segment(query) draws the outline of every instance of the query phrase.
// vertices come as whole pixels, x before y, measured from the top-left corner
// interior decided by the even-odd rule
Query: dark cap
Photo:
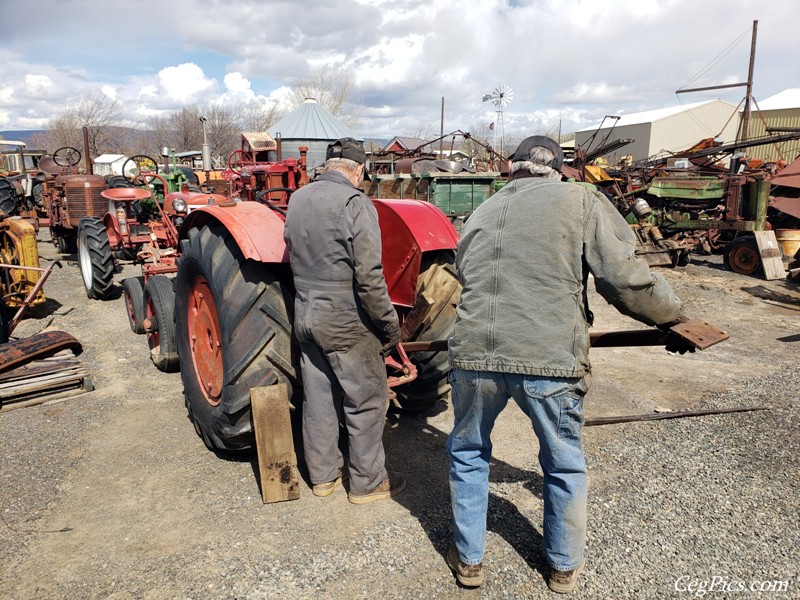
[[[365,164],[366,160],[366,154],[362,144],[353,138],[342,138],[333,142],[328,145],[326,155],[326,160],[334,158],[342,158],[352,160],[359,164]]]
[[[563,163],[564,157],[563,150],[557,142],[546,136],[531,136],[523,140],[511,156],[509,156],[509,160],[513,162],[530,161],[530,153],[533,148],[538,147],[543,147],[554,153],[554,159],[548,166],[559,171]]]

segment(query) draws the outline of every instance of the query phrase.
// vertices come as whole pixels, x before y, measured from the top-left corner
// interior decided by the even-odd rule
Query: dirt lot
[[[443,561],[450,532],[445,444],[453,413],[444,405],[436,415],[389,415],[385,438],[389,467],[406,472],[409,488],[395,500],[361,507],[349,504],[341,490],[326,499],[315,498],[304,484],[299,501],[262,505],[254,456],[225,460],[208,451],[187,419],[179,374],[161,374],[150,364],[145,339],[130,332],[119,295],[104,303],[86,299],[74,255],[64,258],[45,288],[49,303],[21,324],[14,336],[24,337],[50,327],[74,334],[85,346],[82,358],[96,385],[95,391],[54,404],[0,413],[2,456],[0,499],[0,598],[134,598],[547,597],[541,551],[541,476],[530,426],[515,407],[504,412],[496,429],[486,565],[489,580],[481,591],[459,590]],[[593,349],[594,376],[586,417],[741,404],[769,404],[773,411],[585,429],[585,440],[591,480],[589,562],[579,590],[579,597],[665,597],[680,593],[674,583],[679,576],[788,580],[790,596],[797,597],[798,533],[798,348],[800,344],[800,291],[794,283],[739,276],[723,270],[719,257],[694,257],[687,268],[663,272],[692,315],[731,333],[731,339],[705,352],[675,357],[658,348]],[[639,327],[593,295],[597,331]],[[58,258],[45,229],[38,245],[45,260]],[[116,280],[137,273],[127,264]]]

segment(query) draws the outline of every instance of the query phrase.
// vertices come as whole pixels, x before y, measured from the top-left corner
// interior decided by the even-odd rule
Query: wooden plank
[[[786,278],[786,272],[784,267],[780,249],[773,229],[766,231],[758,231],[754,232],[760,254],[766,280],[782,279]]]
[[[254,432],[255,434],[263,503],[268,503],[299,499],[300,495],[299,478],[293,442],[287,387],[284,383],[251,389],[251,402]]]
[[[86,388],[82,387],[77,389],[67,390],[58,393],[45,395],[40,397],[7,404],[4,402],[0,407],[0,413],[4,413],[16,409],[43,404],[54,403],[62,401],[68,398],[83,394],[91,390]]]

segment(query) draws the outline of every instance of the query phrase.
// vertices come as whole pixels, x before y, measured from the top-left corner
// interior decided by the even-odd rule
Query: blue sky
[[[294,80],[316,65],[329,64],[352,70],[356,77],[357,129],[363,136],[388,137],[405,134],[425,125],[438,132],[442,96],[445,100],[445,131],[468,130],[496,120],[494,107],[480,99],[502,83],[514,89],[514,99],[504,112],[507,135],[527,135],[555,129],[560,120],[565,133],[599,122],[604,115],[629,113],[718,97],[738,105],[743,89],[677,96],[673,92],[729,49],[717,64],[692,85],[699,86],[745,81],[752,21],[759,19],[754,92],[757,100],[800,85],[800,41],[795,30],[800,18],[800,2],[728,0],[548,0],[310,0],[299,2],[190,0],[117,2],[102,0],[38,0],[34,7],[26,0],[1,0],[2,45],[0,49],[0,130],[37,129],[46,126],[47,119],[90,93],[101,91],[120,100],[132,123],[191,104],[211,102],[281,102]]]

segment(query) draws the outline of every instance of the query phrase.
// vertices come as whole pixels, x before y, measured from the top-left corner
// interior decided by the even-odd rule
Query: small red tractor
[[[300,149],[300,159],[277,160],[281,153],[274,140],[256,139],[253,134],[243,134],[242,149],[230,155],[228,178],[241,200],[203,206],[188,214],[179,232],[180,249],[175,280],[175,336],[187,409],[197,431],[210,449],[235,452],[254,447],[250,402],[250,388],[286,382],[295,406],[302,392],[296,343],[292,336],[293,306],[293,282],[282,232],[291,192],[306,183],[305,147]],[[427,341],[447,339],[453,326],[460,289],[453,267],[458,234],[440,209],[423,201],[375,200],[382,234],[384,272],[391,298],[401,319],[404,340]],[[418,410],[429,407],[449,392],[447,351],[416,352],[413,364],[401,355],[402,363],[387,361],[395,405]]]

